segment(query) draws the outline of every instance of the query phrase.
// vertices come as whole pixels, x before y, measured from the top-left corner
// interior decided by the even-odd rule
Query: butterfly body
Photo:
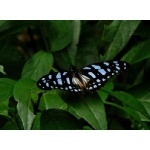
[[[82,93],[86,91],[91,92],[95,91],[103,86],[107,82],[109,78],[122,72],[122,71],[127,69],[128,65],[126,62],[120,61],[103,61],[105,62],[96,63],[86,66],[82,68],[77,69],[73,66],[71,67],[69,72],[56,72],[48,74],[39,79],[38,83],[37,81],[37,86],[42,89],[44,90],[48,90],[57,89],[69,91],[71,92]]]

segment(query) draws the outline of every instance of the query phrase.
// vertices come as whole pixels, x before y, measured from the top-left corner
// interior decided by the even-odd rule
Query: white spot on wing
[[[52,77],[52,75],[48,75],[48,78],[51,79]]]
[[[76,92],[78,92],[78,90],[76,89],[73,90]]]
[[[62,79],[59,78],[57,81],[59,85],[62,85]]]
[[[92,86],[95,88],[97,88],[97,85]]]
[[[46,86],[49,87],[49,83],[47,81]]]
[[[46,83],[46,80],[43,80],[43,83]]]
[[[99,72],[103,75],[107,74],[105,73],[107,72],[103,69],[99,69],[98,72]]]
[[[120,67],[116,66],[116,69],[119,70],[120,70]]]
[[[109,63],[107,62],[103,62],[104,65],[109,66]]]
[[[119,66],[119,64],[114,64],[117,66]]]
[[[102,81],[106,81],[105,77],[104,79],[103,77]]]
[[[62,76],[63,74],[63,76],[67,74],[67,72],[63,72]]]
[[[101,69],[101,67],[97,65],[90,65],[96,69]]]
[[[107,70],[109,73],[111,71],[108,67]]]
[[[94,74],[95,73],[90,72],[87,73],[93,78],[97,78],[96,77]]]
[[[85,67],[82,69],[92,69],[89,67]]]
[[[95,80],[98,82],[100,82],[100,79]]]
[[[70,87],[69,85],[69,89],[72,89],[71,85]]]
[[[70,80],[67,76],[66,80],[68,84],[70,84]]]
[[[61,78],[61,73],[59,71],[56,76],[57,80],[59,78]]]
[[[118,64],[118,61],[113,61],[113,63]]]
[[[93,87],[89,87],[89,90],[93,89]]]

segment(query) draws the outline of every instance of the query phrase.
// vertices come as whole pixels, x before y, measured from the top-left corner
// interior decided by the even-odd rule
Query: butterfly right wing
[[[129,64],[125,62],[121,61],[103,61],[105,62],[96,63],[89,65],[85,67],[79,69],[79,73],[80,71],[83,77],[83,75],[90,79],[87,85],[86,90],[89,91],[95,91],[100,88],[104,86],[107,83],[108,79],[120,73],[128,68]]]
[[[40,89],[47,90],[57,89],[64,90],[72,92],[80,92],[83,90],[77,85],[79,84],[76,84],[72,81],[78,81],[74,79],[76,78],[73,78],[72,73],[70,72],[54,72],[49,74],[48,74],[42,77],[38,80],[37,85]]]

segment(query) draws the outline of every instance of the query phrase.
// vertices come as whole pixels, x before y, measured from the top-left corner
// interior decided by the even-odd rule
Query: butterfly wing
[[[127,69],[128,65],[128,63],[121,61],[103,61],[105,62],[96,63],[89,65],[80,69],[79,68],[79,72],[80,74],[85,76],[90,79],[87,85],[86,90],[90,91],[94,91],[104,86],[104,85],[108,80],[110,78],[122,72],[122,71]]]
[[[79,84],[73,84],[73,77],[71,72],[54,72],[49,74],[48,74],[42,77],[38,80],[37,85],[40,89],[47,90],[57,89],[69,91],[74,92],[80,92],[83,90],[77,85]]]

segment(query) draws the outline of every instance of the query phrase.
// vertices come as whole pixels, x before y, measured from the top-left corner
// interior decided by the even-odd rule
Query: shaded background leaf
[[[41,129],[44,130],[69,130],[82,129],[82,125],[81,124],[74,116],[67,112],[63,110],[57,109],[50,109],[45,111],[44,111],[41,116],[40,125],[41,123]]]
[[[26,129],[31,129],[35,116],[31,110],[30,111],[31,103],[31,99],[32,89],[34,85],[35,87],[35,82],[29,79],[22,79],[18,81],[15,85],[13,94],[15,99],[18,103],[17,105],[17,109],[23,124],[25,130]]]
[[[42,76],[46,74],[48,74],[48,73],[51,69],[53,62],[53,56],[49,53],[42,51],[40,51],[34,55],[30,60],[28,60],[23,69],[22,74],[22,78],[28,78],[32,79],[36,81]]]

